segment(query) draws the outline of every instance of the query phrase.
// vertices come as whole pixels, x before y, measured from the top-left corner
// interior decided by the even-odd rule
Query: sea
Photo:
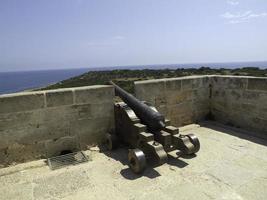
[[[247,67],[257,67],[267,69],[267,61],[262,61],[260,62],[243,62],[221,63],[204,63],[182,64],[177,64],[155,65],[149,65],[127,66],[118,66],[108,67],[88,68],[70,69],[50,70],[28,71],[24,71],[0,72],[0,94],[5,94],[17,92],[31,89],[43,87],[73,77],[77,76],[90,71],[114,70],[115,69],[164,69],[169,68],[167,69],[188,68],[198,68],[203,66],[207,67],[216,68],[230,68],[228,69]]]

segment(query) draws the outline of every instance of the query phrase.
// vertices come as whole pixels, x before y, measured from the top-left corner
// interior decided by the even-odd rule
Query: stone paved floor
[[[189,158],[169,159],[169,163],[155,168],[148,168],[142,177],[134,174],[128,169],[127,162],[127,150],[121,149],[112,152],[100,153],[93,150],[85,152],[92,160],[87,163],[62,169],[51,171],[45,164],[43,160],[18,165],[11,167],[0,169],[0,199],[6,200],[9,199],[70,199],[142,199],[180,199],[211,199],[236,200],[267,199],[267,141],[243,135],[230,129],[212,125],[207,125],[204,127],[193,126],[193,129],[184,129],[184,133],[194,132],[199,138],[201,142],[201,149],[197,156],[193,158]]]

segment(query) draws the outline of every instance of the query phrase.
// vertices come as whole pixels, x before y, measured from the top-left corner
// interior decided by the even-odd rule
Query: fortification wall
[[[135,82],[135,93],[136,97],[142,100],[149,102],[153,105],[171,121],[174,126],[180,126],[203,120],[208,114],[210,110],[210,105],[209,101],[210,93],[209,84],[210,86],[210,80],[208,76],[190,76],[188,77],[161,79]]]
[[[262,132],[267,135],[267,78],[250,77],[228,76],[215,76],[211,77],[212,89],[211,108],[211,112],[215,118],[215,120],[226,124],[238,127],[249,130],[256,130],[255,134],[258,132]]]
[[[70,150],[74,151],[87,148],[88,146],[99,142],[107,131],[114,127],[114,112],[113,108],[114,88],[111,86],[90,86],[84,87],[43,91],[18,93],[6,95],[0,95],[0,165],[9,164],[13,162],[24,162],[30,160],[49,157],[60,154],[63,150]],[[190,76],[188,77],[142,81],[135,82],[135,94],[137,98],[151,103],[176,126],[180,126],[200,121],[204,119],[208,116],[213,116],[215,120],[230,125],[254,131],[255,134],[263,134],[267,137],[267,78],[244,77],[230,76]]]
[[[171,120],[173,125],[178,126],[184,125],[203,120],[206,116],[222,123],[233,126],[249,130],[252,130],[252,133],[261,137],[267,137],[267,78],[231,76],[222,76],[212,75],[210,76],[193,76],[177,78],[142,81],[135,82],[135,93],[138,98],[152,103],[153,105],[169,119]]]
[[[23,162],[29,160],[48,157],[57,155],[64,150],[74,150],[85,149],[87,145],[97,143],[108,130],[113,127],[114,121],[113,101],[114,93],[113,87],[109,86],[91,86],[85,87],[34,92],[17,93],[6,95],[0,95],[0,164],[9,164],[13,162]]]

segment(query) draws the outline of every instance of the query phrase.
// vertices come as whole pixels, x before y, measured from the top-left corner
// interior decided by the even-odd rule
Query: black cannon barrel
[[[140,120],[146,125],[150,131],[158,131],[162,130],[165,126],[165,121],[164,116],[152,109],[147,105],[136,98],[135,97],[124,90],[111,81],[110,80],[110,84],[112,84],[114,86],[115,90],[115,94],[121,98],[135,113]]]

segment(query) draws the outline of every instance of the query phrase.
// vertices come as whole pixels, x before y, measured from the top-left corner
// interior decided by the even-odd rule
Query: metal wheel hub
[[[132,170],[136,173],[142,173],[144,170],[146,166],[146,160],[145,155],[141,150],[137,149],[130,149],[128,155],[129,165]]]

